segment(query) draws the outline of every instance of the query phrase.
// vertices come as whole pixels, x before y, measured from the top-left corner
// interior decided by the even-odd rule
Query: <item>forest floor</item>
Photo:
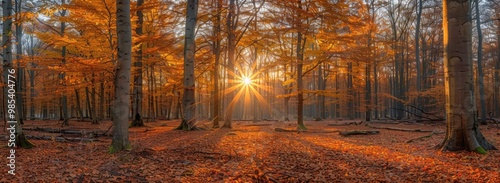
[[[411,139],[431,134],[431,132],[417,132],[419,131],[445,131],[444,123],[434,124],[412,124],[406,123],[392,124],[370,123],[371,127],[364,124],[340,126],[328,126],[328,124],[343,124],[350,121],[307,121],[308,132],[276,132],[275,128],[295,130],[295,122],[265,122],[237,121],[233,123],[233,129],[215,129],[204,131],[178,131],[172,130],[179,125],[179,121],[158,121],[148,122],[145,127],[130,128],[130,140],[132,144],[132,150],[111,154],[107,153],[112,138],[108,136],[93,137],[91,133],[79,134],[65,134],[36,131],[36,128],[67,129],[103,134],[112,124],[109,120],[93,126],[88,122],[70,121],[70,126],[60,128],[61,121],[25,121],[26,134],[33,138],[44,136],[45,140],[31,140],[37,147],[30,149],[16,149],[16,176],[9,175],[7,167],[9,151],[6,139],[7,133],[4,129],[0,131],[0,136],[5,145],[0,146],[3,167],[0,182],[197,182],[500,182],[500,151],[490,151],[484,155],[464,151],[454,152],[442,152],[433,148],[443,140],[444,133],[407,143]],[[494,125],[480,127],[483,133],[495,146],[500,147],[500,128]],[[337,131],[349,130],[379,130],[380,134],[368,135],[341,136]],[[383,129],[373,129],[372,126],[405,129],[418,129],[416,133]],[[85,139],[75,142],[68,141],[81,137]],[[91,138],[99,141],[91,141],[86,138]]]

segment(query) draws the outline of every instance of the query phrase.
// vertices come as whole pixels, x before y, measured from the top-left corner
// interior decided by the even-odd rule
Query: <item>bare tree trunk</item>
[[[99,105],[99,113],[98,118],[99,120],[103,120],[105,117],[104,102],[105,102],[104,98],[105,100],[105,92],[104,81],[101,81],[100,84],[100,88],[99,93],[100,91],[100,95],[99,100],[100,98]],[[104,74],[103,72],[101,76],[104,78]]]
[[[498,44],[497,49],[497,60],[495,65],[494,80],[494,101],[493,99],[494,104],[495,116],[496,117],[500,116],[500,109],[499,105],[500,99],[499,100],[500,90],[500,68],[500,30],[498,31],[497,32],[497,46]]]
[[[31,64],[31,70],[27,72],[29,72],[30,82],[30,119],[33,120],[35,119],[35,104],[34,100],[35,96],[35,65],[33,61]],[[30,38],[30,44],[31,44],[30,48],[31,60],[34,61],[34,50],[33,35],[31,35]]]
[[[2,27],[3,29],[2,36],[3,54],[3,58],[2,62],[5,82],[6,86],[4,86],[4,95],[7,96],[4,101],[7,105],[7,110],[15,110],[15,112],[4,112],[9,127],[8,131],[15,130],[15,144],[11,145],[9,142],[9,147],[13,148],[14,147],[30,148],[35,146],[26,138],[22,128],[23,123],[22,114],[22,93],[20,93],[22,89],[22,79],[23,75],[21,67],[18,69],[17,78],[16,77],[16,71],[13,67],[12,56],[12,44],[11,40],[12,30],[12,1],[2,1],[3,23]],[[16,27],[16,36],[22,36],[20,20],[17,18]],[[21,1],[16,1],[16,12],[21,12]],[[19,38],[17,41],[18,45],[17,49],[23,50],[19,45],[21,44]],[[18,50],[18,55],[23,53]],[[21,59],[20,55],[17,59]]]
[[[346,116],[350,119],[353,119],[354,117],[354,99],[353,82],[352,66],[352,62],[349,61],[348,63],[347,74],[347,90],[348,96],[347,101],[348,99],[348,105],[347,110],[348,116]]]
[[[235,0],[229,0],[229,7],[227,21],[227,29],[228,35],[227,41],[228,46],[227,49],[228,51],[227,55],[228,63],[227,63],[229,71],[227,73],[228,88],[230,88],[234,85],[231,83],[234,79],[233,72],[235,71],[234,67],[235,51],[235,29],[236,27],[234,19],[235,19]],[[225,120],[223,128],[232,128],[232,120],[234,108],[237,99],[233,98],[235,97],[234,92],[227,93],[227,98],[230,100],[225,113]]]
[[[298,126],[297,128],[301,130],[307,130],[307,129],[304,124],[303,105],[304,100],[303,95],[303,71],[304,51],[306,40],[305,36],[303,39],[303,34],[301,31],[302,26],[302,22],[300,21],[298,22],[297,45],[296,49],[297,69],[297,91],[298,95],[297,98],[298,102],[297,111],[297,122]],[[302,10],[302,8],[301,1],[298,1],[298,8]],[[300,14],[296,17],[300,17]]]
[[[447,125],[445,139],[439,146],[442,150],[448,150],[452,151],[466,149],[464,150],[474,151],[483,154],[488,150],[497,149],[492,144],[488,142],[479,130],[476,113],[476,107],[474,94],[473,69],[473,65],[471,60],[472,54],[469,48],[471,45],[471,21],[467,15],[470,11],[470,5],[468,0],[443,0],[443,19],[444,41],[445,48],[444,52],[446,107],[446,121]]]
[[[67,97],[65,93],[63,92],[60,101],[61,99],[61,104],[62,114],[61,118],[63,121],[62,125],[69,125],[68,120],[69,120],[68,116]],[[63,46],[61,52],[62,59],[61,63],[64,65],[66,61],[66,46]],[[64,37],[65,32],[66,24],[65,22],[61,22],[60,32],[60,36],[63,37]],[[65,87],[64,77],[65,79],[65,73],[63,72],[61,72],[59,76],[63,87],[64,85]],[[60,11],[60,15],[64,17],[65,15],[66,17],[66,9],[64,9]],[[65,0],[62,0],[61,3],[64,7],[65,3]]]
[[[133,94],[134,94],[133,107],[133,118],[132,122],[130,126],[144,126],[142,115],[142,99],[143,95],[142,86],[143,81],[142,80],[142,56],[143,58],[142,51],[143,53],[142,47],[142,43],[137,41],[136,46],[138,47],[135,53],[136,55],[136,59],[134,63],[135,71]],[[141,9],[144,2],[144,0],[137,0],[137,26],[135,30],[138,36],[143,36],[143,13]]]
[[[213,88],[214,86],[212,105],[213,103],[213,112],[212,116],[213,120],[213,128],[219,128],[220,124],[219,123],[220,119],[219,115],[220,111],[219,104],[219,74],[220,56],[221,48],[220,50],[221,42],[221,20],[222,4],[222,0],[217,0],[216,3],[216,9],[217,13],[215,21],[214,31],[215,37],[214,50],[213,52],[215,56],[214,70],[213,81]]]
[[[91,114],[92,122],[91,124],[97,124],[99,123],[97,117],[96,97],[95,80],[95,74],[93,71],[92,74],[91,78],[92,87],[90,95],[91,99],[91,110],[92,110]]]
[[[81,122],[82,121],[84,120],[83,116],[84,118],[81,107],[80,98],[79,89],[75,89],[74,92],[75,90],[76,105],[78,117],[79,117]]]
[[[420,26],[422,10],[422,4],[423,6],[422,0],[415,1],[417,5],[418,4],[416,25],[415,34],[415,47],[416,67],[416,81],[417,93],[418,93],[416,98],[415,105],[417,108],[421,109],[420,92],[422,91],[421,86],[422,80],[421,76],[420,59],[420,37],[419,39],[420,33]],[[417,116],[421,116],[419,110],[416,111]]]
[[[115,96],[113,116],[113,124],[114,128],[113,133],[113,138],[110,150],[111,153],[118,151],[129,149],[131,148],[129,140],[128,130],[130,98],[130,78],[132,37],[131,33],[130,10],[130,0],[117,0],[116,3],[116,19],[117,35],[118,45],[117,43],[118,51],[118,55],[117,64],[115,70]]]
[[[188,0],[186,18],[185,33],[184,56],[184,86],[183,103],[182,101],[183,109],[183,117],[182,122],[178,129],[189,130],[193,129],[196,124],[196,112],[195,89],[195,78],[194,74],[196,45],[195,44],[195,30],[197,21],[198,5],[198,0]]]
[[[486,119],[486,106],[484,86],[483,76],[482,61],[482,52],[483,46],[482,48],[483,37],[481,28],[480,23],[479,2],[478,0],[474,0],[475,4],[476,20],[476,27],[478,36],[477,61],[477,72],[478,70],[477,76],[479,91],[481,110],[481,114],[480,112],[481,118],[480,123],[484,125],[486,125],[487,124]]]

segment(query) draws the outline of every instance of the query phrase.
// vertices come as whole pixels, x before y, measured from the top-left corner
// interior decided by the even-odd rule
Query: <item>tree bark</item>
[[[302,27],[302,22],[298,20],[298,27],[297,25],[298,30],[297,37],[296,54],[297,64],[297,97],[298,102],[297,111],[297,119],[298,129],[301,130],[307,130],[307,129],[304,124],[303,105],[304,100],[303,95],[303,71],[304,51],[306,40],[306,38],[303,38]],[[298,6],[300,12],[302,9],[301,1],[298,1]],[[299,12],[297,17],[301,18],[300,17],[300,13]]]
[[[114,126],[112,143],[111,144],[110,153],[123,150],[129,149],[131,148],[129,140],[128,127],[128,121],[130,101],[130,83],[131,55],[132,39],[131,32],[130,9],[130,0],[116,0],[116,23],[118,44],[117,61],[115,71],[115,78],[114,82],[115,86],[115,96],[113,116],[113,126]]]
[[[195,78],[194,74],[195,62],[195,53],[196,49],[195,40],[195,30],[197,21],[198,5],[198,0],[188,0],[187,7],[186,19],[185,32],[184,57],[184,92],[182,106],[183,104],[183,117],[181,125],[184,130],[191,130],[195,126],[196,122],[196,112],[195,89]]]
[[[136,59],[134,63],[135,70],[134,85],[134,91],[133,113],[133,118],[131,126],[144,126],[142,115],[142,81],[142,46],[142,42],[137,42],[136,45],[138,47],[135,53],[136,55]],[[145,0],[137,0],[137,26],[135,30],[138,37],[143,36],[143,17],[142,6]]]
[[[67,97],[64,91],[61,97],[61,101],[62,115],[61,117],[63,121],[62,125],[69,125],[68,119],[69,120],[68,116]],[[62,59],[61,62],[63,66],[66,62],[66,46],[63,46],[61,51],[61,55]],[[61,22],[60,32],[60,36],[63,37],[64,37],[65,34],[66,22]],[[62,86],[66,86],[65,83],[65,72],[61,72],[60,75],[60,79]],[[67,9],[63,9],[60,13],[62,17],[66,16]],[[65,4],[65,0],[62,0],[61,3],[62,6],[66,5]]]
[[[417,108],[421,108],[420,101],[421,84],[422,82],[421,74],[421,70],[420,53],[420,38],[419,40],[420,32],[420,26],[422,10],[422,4],[423,6],[422,0],[415,1],[418,5],[417,14],[416,26],[415,35],[415,47],[416,67],[416,78],[417,96],[415,102],[415,106],[417,106]],[[417,114],[419,114],[418,111]]]
[[[80,98],[79,89],[76,89],[74,90],[75,92],[76,108],[78,116],[80,119],[81,122],[82,120],[83,122],[84,118],[81,107]]]
[[[438,146],[441,150],[448,150],[452,151],[459,150],[465,150],[474,151],[483,154],[488,150],[497,149],[492,144],[488,142],[479,130],[476,113],[476,107],[474,93],[474,87],[472,71],[472,63],[470,58],[472,54],[469,49],[471,45],[471,21],[468,15],[470,11],[470,5],[469,0],[443,0],[443,19],[444,41],[444,66],[445,82],[446,104],[446,134],[443,143]]]
[[[232,84],[234,77],[235,51],[235,27],[236,29],[235,20],[235,0],[229,0],[229,7],[227,19],[227,33],[228,31],[227,40],[227,45],[228,43],[227,50],[228,50],[227,57],[228,61],[227,65],[229,70],[226,77],[228,84],[227,88],[231,88],[234,84]],[[226,97],[230,100],[225,112],[225,120],[223,128],[232,128],[232,120],[234,108],[236,101],[235,97],[234,92],[229,92]]]
[[[219,74],[220,56],[221,34],[221,20],[222,4],[222,0],[217,0],[216,3],[216,17],[214,29],[215,37],[214,50],[213,52],[215,56],[213,83],[214,90],[213,93],[213,112],[212,116],[213,120],[213,128],[219,128],[220,126],[219,122],[220,118],[219,116],[220,111],[219,102]]]
[[[486,106],[484,86],[483,76],[482,61],[482,52],[483,46],[482,48],[483,37],[481,28],[479,8],[479,0],[474,0],[476,17],[476,24],[478,44],[477,53],[477,76],[479,91],[481,110],[480,114],[481,116],[480,122],[483,126],[487,124],[486,119]]]
[[[22,119],[22,115],[20,115],[22,103],[22,96],[19,89],[21,89],[20,77],[24,77],[19,72],[22,69],[18,69],[18,73],[17,78],[15,78],[16,71],[13,67],[12,56],[12,44],[11,40],[12,30],[12,1],[8,0],[3,0],[2,2],[3,22],[2,26],[3,30],[2,34],[3,58],[2,62],[5,82],[8,85],[4,87],[5,96],[9,96],[3,101],[7,103],[7,106],[14,104],[16,107],[8,107],[7,109],[15,110],[15,112],[13,113],[7,111],[3,113],[6,117],[10,129],[14,124],[15,134],[15,147],[30,148],[34,146],[26,137],[22,129],[23,122]],[[19,13],[21,5],[20,1],[16,1],[16,9]],[[11,89],[18,91],[12,92],[8,92]],[[19,40],[15,40],[20,44]],[[16,28],[18,26],[16,22]],[[10,89],[8,91],[6,87]],[[19,23],[19,28],[21,26]],[[17,8],[18,6],[19,10]]]

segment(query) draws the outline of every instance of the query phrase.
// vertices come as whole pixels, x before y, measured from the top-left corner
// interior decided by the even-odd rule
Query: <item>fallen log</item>
[[[291,130],[280,128],[275,128],[274,130],[277,132],[299,132],[296,130]]]
[[[304,132],[308,133],[337,133],[342,131],[339,130],[309,130]]]
[[[58,137],[50,136],[35,136],[27,135],[26,137],[30,139],[43,140],[49,140],[59,142],[96,142],[101,140],[90,138],[78,138],[68,137],[64,137],[56,136]]]
[[[423,136],[416,138],[408,140],[406,143],[410,143],[415,141],[417,140],[421,140],[423,139],[432,137],[433,135],[445,133],[441,131],[435,132],[437,131],[434,131],[428,135]]]
[[[329,124],[326,126],[344,126],[355,125],[359,125],[363,123],[363,121],[358,122],[360,123],[352,122],[337,124]]]
[[[413,129],[396,128],[392,127],[383,127],[373,126],[369,124],[367,124],[365,125],[371,128],[378,129],[394,130],[397,131],[414,132],[434,132],[430,130]]]
[[[356,130],[352,131],[343,131],[339,132],[340,135],[344,137],[354,135],[368,135],[379,134],[379,131],[375,130],[364,130],[362,131]]]

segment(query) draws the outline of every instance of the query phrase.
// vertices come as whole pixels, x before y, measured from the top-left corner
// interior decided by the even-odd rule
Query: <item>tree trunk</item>
[[[477,76],[479,91],[481,110],[480,114],[481,118],[480,122],[483,126],[487,124],[486,119],[486,107],[485,102],[486,104],[485,98],[484,83],[483,79],[482,58],[482,47],[483,37],[481,28],[479,8],[479,0],[474,0],[475,2],[476,22],[476,26],[478,37],[477,36],[478,41],[477,56]]]
[[[131,147],[129,140],[128,127],[128,121],[130,101],[130,83],[131,55],[132,39],[131,32],[130,9],[130,0],[116,0],[116,23],[118,44],[117,45],[118,49],[117,56],[118,56],[115,71],[115,78],[114,82],[115,86],[115,96],[113,116],[113,124],[114,128],[113,133],[113,137],[110,149],[111,153],[122,150],[130,149]]]
[[[12,44],[11,40],[12,30],[12,1],[2,1],[3,23],[2,42],[3,48],[3,58],[2,62],[4,74],[5,84],[4,88],[5,96],[9,96],[3,101],[6,102],[8,110],[15,110],[15,112],[5,112],[9,132],[12,130],[15,132],[15,146],[8,145],[12,148],[15,147],[30,148],[35,146],[26,138],[22,128],[23,123],[21,114],[22,110],[22,95],[20,89],[22,89],[21,84],[23,75],[19,72],[23,69],[18,69],[18,74],[16,80],[16,71],[13,67],[12,56]],[[16,0],[16,11],[20,13],[21,7],[21,2]],[[16,24],[16,31],[20,31],[21,27],[19,19]],[[16,49],[23,49],[19,45]],[[16,37],[19,33],[23,32],[17,32]],[[22,44],[18,41],[18,45]],[[21,59],[19,55],[18,59]]]
[[[347,105],[348,103],[347,112],[347,116],[349,119],[353,119],[354,117],[354,95],[353,86],[352,79],[353,81],[352,68],[352,62],[349,61],[348,63],[347,74],[347,90],[348,95],[347,100],[348,100]]]
[[[500,100],[500,75],[499,77],[500,69],[500,30],[498,30],[497,33],[497,60],[495,65],[494,78],[495,82],[494,80],[494,107],[495,115],[493,116],[497,117],[500,116],[500,108],[499,104]]]
[[[64,91],[61,97],[61,102],[62,114],[61,118],[63,121],[62,125],[69,125],[68,119],[69,120],[68,116],[67,97]],[[66,62],[66,46],[63,46],[61,51],[61,55],[62,59],[61,62],[63,66],[63,68]],[[60,32],[60,36],[63,37],[64,37],[66,25],[66,22],[61,22]],[[61,72],[60,75],[60,80],[63,87],[66,86],[65,83],[65,72]],[[60,11],[62,17],[64,17],[66,14],[67,9],[64,9]],[[62,0],[61,3],[64,7],[65,1],[65,0]]]
[[[184,56],[184,92],[182,106],[183,104],[183,117],[181,125],[178,127],[184,130],[191,130],[195,127],[196,121],[196,112],[195,89],[195,78],[194,74],[195,60],[196,45],[195,44],[195,32],[197,20],[198,6],[198,0],[188,0],[186,18],[185,33]]]
[[[134,85],[134,89],[133,116],[133,120],[130,126],[144,126],[142,115],[142,94],[143,96],[142,87],[142,43],[137,41],[136,46],[138,47],[135,53],[136,55],[136,59],[134,63],[135,70]],[[141,9],[144,2],[144,0],[137,0],[137,26],[135,30],[138,36],[142,36],[143,32],[143,13]]]
[[[420,34],[420,26],[422,10],[422,4],[423,6],[422,0],[419,0],[415,2],[418,3],[417,16],[415,34],[415,47],[416,67],[416,78],[417,96],[415,101],[415,105],[418,109],[422,108],[420,104],[420,92],[422,91],[421,86],[422,81],[421,77],[420,58],[420,44],[419,46],[420,40],[419,38]],[[421,116],[419,111],[417,109],[416,114],[419,116]]]
[[[446,123],[447,125],[445,139],[438,147],[444,150],[448,150],[452,151],[459,150],[464,150],[474,151],[483,154],[488,150],[496,149],[493,145],[488,142],[482,134],[478,126],[474,93],[474,87],[472,71],[473,65],[470,58],[472,55],[468,47],[471,46],[471,21],[467,15],[470,11],[470,5],[468,0],[443,0],[443,7],[444,53],[444,64],[446,103]]]
[[[100,95],[99,100],[100,98],[99,105],[99,114],[98,118],[99,120],[103,120],[105,117],[104,102],[105,104],[105,92],[104,81],[101,81],[100,84]],[[101,76],[104,78],[104,74],[103,72]]]
[[[91,116],[92,120],[91,124],[99,124],[97,118],[96,100],[96,96],[95,81],[95,74],[93,71],[91,78],[92,87],[90,95],[91,103]]]
[[[84,120],[82,111],[81,107],[80,98],[79,89],[76,89],[74,90],[75,92],[76,108],[78,117],[80,120],[81,121],[83,121]]]
[[[227,43],[228,44],[227,48],[228,52],[227,55],[228,63],[227,63],[229,71],[227,73],[227,78],[228,84],[227,88],[231,88],[235,84],[231,83],[234,79],[233,75],[235,70],[234,68],[235,50],[235,29],[236,27],[234,19],[235,19],[235,0],[229,0],[229,7],[227,19],[227,30],[228,34]],[[234,92],[228,92],[227,97],[230,101],[226,109],[224,123],[223,128],[232,128],[232,120],[234,108],[237,99],[233,98],[235,97]]]
[[[298,23],[297,43],[296,48],[297,70],[297,91],[298,95],[297,98],[298,102],[297,111],[297,122],[298,126],[297,126],[299,130],[307,130],[307,129],[304,124],[303,105],[304,100],[303,95],[303,71],[304,51],[306,40],[306,38],[303,38],[303,33],[301,32],[302,24],[300,20]],[[301,1],[298,1],[298,7],[301,11],[302,9]],[[296,17],[300,17],[300,14]]]
[[[213,120],[213,128],[219,128],[220,124],[219,123],[220,118],[219,115],[220,110],[219,105],[219,74],[220,56],[221,34],[221,18],[222,4],[222,0],[217,0],[216,3],[216,9],[217,13],[215,23],[214,30],[215,36],[214,51],[213,51],[215,58],[214,68],[213,85],[214,89],[213,94],[213,112],[212,116]]]

